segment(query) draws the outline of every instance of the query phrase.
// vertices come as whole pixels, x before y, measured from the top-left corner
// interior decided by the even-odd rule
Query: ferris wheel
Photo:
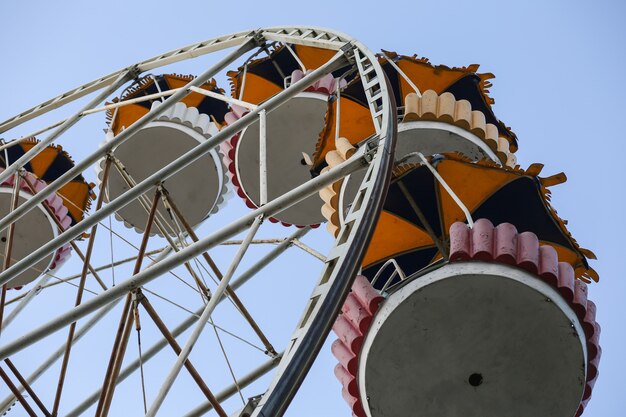
[[[54,361],[63,360],[59,387],[53,404],[33,413],[76,415],[97,404],[99,415],[107,415],[117,383],[130,374],[148,368],[148,360],[166,344],[160,342],[141,353],[140,364],[121,367],[130,333],[139,316],[145,333],[149,316],[178,355],[147,414],[155,416],[181,369],[185,366],[219,416],[231,415],[235,410],[224,410],[188,357],[215,307],[224,300],[252,328],[268,359],[245,378],[248,383],[280,363],[274,381],[262,400],[260,415],[277,415],[283,413],[327,335],[354,276],[381,203],[389,173],[395,115],[378,61],[366,47],[346,35],[316,28],[273,28],[227,35],[182,48],[139,63],[79,87],[6,121],[0,129],[5,132],[95,91],[99,94],[76,114],[34,134],[39,141],[15,141],[2,145],[6,158],[2,177],[4,197],[17,204],[4,206],[3,223],[8,231],[7,260],[2,281],[6,288],[32,285],[26,296],[6,289],[2,356],[18,363],[21,350],[47,344],[45,337],[54,332],[69,332],[68,343],[61,343],[61,356],[48,346],[49,359],[42,356],[39,370],[26,377],[28,394],[39,401],[33,389],[40,374],[51,373]],[[287,346],[273,346],[262,331],[271,324],[258,323],[235,292],[248,280],[262,274],[267,265],[284,262],[286,248],[296,244],[308,249],[299,239],[323,220],[318,190],[357,170],[365,170],[368,176],[350,213],[351,223],[326,256],[308,250],[325,260],[315,273],[320,277],[308,302],[297,311],[285,311],[286,317],[302,316]],[[324,120],[328,98],[335,90],[304,92],[332,73],[368,78],[367,95],[376,132],[349,160],[326,173],[313,176],[301,153],[312,154]],[[100,391],[73,409],[63,404],[63,392],[77,382],[64,377],[81,347],[73,342],[86,334],[101,320],[113,320],[111,312],[117,304],[124,304],[117,334],[100,335],[102,350],[111,352],[110,360],[103,360],[103,375],[86,377],[80,384],[90,384]],[[97,232],[112,214],[142,238],[136,249],[134,273],[111,287],[89,262],[93,252],[109,252],[107,240],[97,241]],[[43,313],[26,333],[10,342],[4,335],[45,298],[57,266],[71,250],[83,261],[77,298],[55,317]],[[66,165],[52,174],[56,165],[48,167],[46,178],[27,171],[40,164],[62,135],[71,135],[71,127],[85,117],[100,117],[104,126],[106,110],[109,116],[105,141],[93,147],[89,155],[75,162],[65,153]],[[318,52],[314,58],[318,61],[300,69],[300,80],[289,73],[290,84],[277,86],[275,95],[249,101],[247,94],[264,94],[254,84],[253,63],[280,48]],[[170,272],[181,266],[187,270],[186,283],[198,296],[182,298],[183,308],[197,310],[197,302],[203,302],[200,313],[169,330],[154,305],[148,283],[156,279],[172,280]],[[236,49],[196,77],[148,74],[166,65],[204,55],[210,55],[227,48]],[[237,268],[266,225],[271,228],[274,247],[244,272]],[[228,97],[211,79],[242,60],[240,95]],[[229,262],[212,260],[210,250],[243,232],[243,238]],[[98,171],[98,186],[81,181],[83,193],[72,201],[61,193],[93,166]],[[242,204],[228,192],[235,181],[254,207],[233,220],[226,205]],[[148,268],[143,262],[150,239],[167,242]],[[204,236],[198,236],[194,230],[207,218],[216,227]],[[301,143],[293,145],[299,133],[285,130],[284,121],[303,129]],[[268,304],[289,296],[288,288],[281,296],[268,287]],[[187,343],[176,342],[175,337],[191,326],[194,330]],[[274,218],[300,226],[294,229],[271,227]],[[92,280],[100,288],[82,299],[86,283]],[[219,285],[209,288],[201,274],[215,276]],[[223,152],[238,135],[239,149]],[[11,395],[1,403],[4,411],[16,401]],[[242,160],[227,161],[229,151]],[[233,179],[229,163],[240,173]],[[289,63],[275,71],[288,71]]]
[[[488,91],[490,74],[478,74],[478,66],[452,68],[385,51],[376,55],[359,41],[336,31],[310,27],[278,27],[235,33],[180,48],[130,66],[55,97],[0,124],[0,133],[14,139],[0,144],[0,256],[2,260],[0,314],[0,375],[7,389],[0,399],[0,413],[54,416],[162,415],[283,416],[332,330],[338,337],[331,350],[340,363],[334,368],[353,416],[372,417],[450,413],[477,403],[477,416],[500,415],[529,385],[546,394],[519,408],[521,414],[580,415],[590,397],[601,352],[594,304],[586,299],[586,282],[599,280],[588,261],[594,253],[579,246],[550,205],[548,187],[565,180],[564,174],[540,178],[541,165],[521,169],[516,161],[517,136],[494,115]],[[80,125],[86,125],[90,140],[72,135]],[[27,122],[34,131],[18,137],[15,132]],[[201,74],[185,76],[190,61]],[[49,124],[49,117],[63,111],[68,115]],[[556,371],[544,364],[558,361]]]

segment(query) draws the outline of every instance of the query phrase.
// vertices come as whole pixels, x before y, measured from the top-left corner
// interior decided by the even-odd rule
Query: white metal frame
[[[339,51],[330,61],[280,93],[258,106],[246,106],[250,112],[205,142],[158,171],[5,271],[0,274],[0,285],[18,274],[34,262],[72,240],[120,208],[137,199],[151,187],[164,180],[211,150],[264,115],[334,70],[351,62],[356,65],[364,81],[365,91],[379,141],[363,147],[349,160],[266,204],[221,229],[175,253],[164,256],[159,262],[30,332],[0,347],[0,359],[19,351],[92,312],[99,310],[98,316],[111,308],[119,298],[244,230],[256,227],[260,221],[302,200],[325,186],[367,165],[367,174],[335,245],[326,259],[321,276],[281,362],[277,376],[255,411],[254,416],[278,416],[283,414],[302,381],[328,332],[353,279],[382,203],[382,196],[390,173],[395,129],[395,111],[390,101],[382,70],[375,56],[365,46],[345,35],[317,28],[281,27],[232,34],[188,46],[136,64],[77,88],[18,115],[0,124],[0,132],[4,132],[24,122],[100,89],[107,88],[76,114],[52,127],[59,127],[36,147],[7,168],[0,176],[8,176],[25,164],[40,150],[57,138],[84,116],[100,110],[95,107],[130,78],[141,72],[186,59],[235,46],[239,48],[168,98],[161,104],[118,135],[115,141],[92,153],[30,200],[0,220],[0,230],[4,229],[103,156],[192,91],[206,93],[198,87],[265,40],[321,47]],[[291,244],[290,239],[239,279],[244,282]],[[165,394],[177,371],[175,367],[161,389]],[[76,335],[82,335],[92,325],[90,320]],[[154,415],[159,406],[157,400],[148,415]],[[48,368],[56,359],[51,357],[46,363]],[[260,139],[263,144],[264,132],[261,128]]]

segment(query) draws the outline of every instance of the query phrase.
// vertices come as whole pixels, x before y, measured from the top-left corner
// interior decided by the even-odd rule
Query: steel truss
[[[20,261],[8,266],[0,275],[0,287],[32,265],[78,237],[124,206],[138,199],[150,189],[178,172],[260,118],[262,127],[266,113],[272,111],[327,74],[347,65],[355,67],[363,82],[376,133],[348,161],[268,202],[262,185],[261,193],[264,204],[233,222],[187,245],[178,246],[181,242],[171,242],[152,265],[86,301],[78,301],[75,307],[18,338],[0,345],[0,359],[5,359],[61,329],[72,326],[69,339],[32,374],[24,379],[31,384],[55,362],[74,343],[123,298],[149,282],[190,261],[241,232],[249,231],[230,267],[206,306],[170,332],[175,338],[200,318],[191,337],[180,351],[176,363],[146,415],[155,415],[214,308],[228,293],[228,285],[262,221],[308,197],[324,187],[363,168],[367,172],[333,247],[325,257],[310,248],[309,253],[324,261],[320,277],[284,352],[239,381],[246,385],[276,365],[278,369],[272,382],[253,412],[253,416],[274,417],[283,415],[301,384],[327,336],[357,271],[381,209],[391,171],[396,132],[396,113],[383,72],[374,54],[358,41],[344,34],[320,28],[276,27],[226,35],[184,47],[135,64],[76,88],[17,115],[0,124],[0,132],[7,132],[25,122],[95,92],[101,92],[77,113],[39,132],[54,129],[49,135],[0,174],[0,182],[15,174],[36,154],[89,114],[93,114],[104,100],[126,83],[144,72],[177,62],[229,48],[237,48],[184,87],[165,98],[163,102],[116,136],[116,140],[106,144],[77,163],[72,169],[0,220],[0,230],[6,229],[83,171],[112,152],[114,147],[131,138],[137,131],[223,70],[248,52],[273,42],[311,46],[338,51],[327,63],[258,106],[250,106],[250,112],[206,141],[138,183]],[[300,229],[229,285],[234,291],[250,279],[310,229]],[[112,388],[142,365],[136,361],[118,371],[119,375],[110,382]],[[67,415],[78,416],[102,395],[98,390]],[[165,339],[145,351],[143,362],[150,359],[168,343]],[[95,311],[95,316],[74,332],[73,323]],[[8,396],[0,405],[0,414],[12,404],[15,396]],[[216,396],[220,401],[236,391],[231,386]],[[265,172],[264,146],[261,146],[261,175]],[[92,268],[87,257],[81,281]],[[190,416],[208,409],[206,405],[200,405]],[[35,298],[29,295],[25,304]],[[19,392],[26,388],[18,385]]]

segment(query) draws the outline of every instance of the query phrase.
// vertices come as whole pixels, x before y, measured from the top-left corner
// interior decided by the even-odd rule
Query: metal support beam
[[[247,270],[240,275],[232,282],[231,289],[236,290],[248,282],[254,276],[291,246],[294,239],[300,238],[310,231],[310,227],[298,229],[290,236],[282,242],[275,248]],[[66,417],[78,417],[98,400],[101,390],[97,390],[88,397],[71,411],[67,413]],[[177,337],[183,333],[196,322],[202,312],[203,306],[192,315],[170,331],[172,336]],[[167,342],[163,339],[155,344],[143,353],[143,363],[147,362],[155,356],[160,351],[167,346]],[[140,367],[141,362],[137,359],[121,371],[116,383],[120,383],[124,380]],[[216,395],[219,402],[226,398],[223,397],[226,390]],[[238,381],[243,387],[246,383],[246,376]],[[267,363],[274,363],[272,369],[276,365],[273,360]],[[233,393],[227,394],[230,396],[236,392],[236,386]]]
[[[136,73],[136,69],[132,67],[120,74],[114,82],[107,88],[75,114],[67,119],[46,138],[42,140],[27,152],[10,165],[7,163],[7,167],[0,175],[0,183],[6,181],[11,175],[15,173],[25,165],[35,156],[38,154],[66,131],[80,120],[83,112],[92,108],[98,105],[119,88],[134,77]],[[74,174],[72,178],[77,176]]]
[[[19,391],[2,368],[0,368],[0,379],[2,379],[9,388],[11,392],[12,392],[28,414],[32,417],[37,417],[35,412],[26,401],[22,394]]]
[[[246,52],[254,48],[257,44],[256,38],[252,38],[242,46],[186,85],[184,88],[163,101],[161,105],[152,109],[133,124],[117,135],[115,140],[104,144],[97,150],[79,162],[72,168],[34,196],[28,202],[21,206],[21,210],[14,212],[12,218],[5,216],[0,222],[0,230],[4,229],[10,221],[13,221],[43,201],[50,194],[57,191],[64,185],[87,169],[107,153],[130,138],[136,132],[159,115],[176,104],[180,100],[190,93],[189,87],[199,87],[228,66]],[[0,176],[1,177],[11,170],[7,169]]]
[[[225,293],[228,285],[236,269],[240,263],[263,220],[263,216],[259,215],[254,221],[244,241],[235,255],[226,273],[209,301],[205,307],[195,327],[178,357],[174,365],[171,369],[146,415],[146,417],[155,417],[179,373],[184,363],[188,358],[192,350],[200,336],[205,326],[222,297]],[[226,417],[225,414],[220,417]]]
[[[182,350],[180,346],[158,314],[146,297],[140,294],[139,297],[139,301],[169,344],[177,355],[180,355]],[[224,411],[219,402],[208,387],[196,369],[192,364],[190,360],[186,359],[184,365],[211,405],[217,412],[221,416],[227,416],[226,412]]]
[[[4,360],[5,363],[13,373],[20,383],[28,393],[46,417],[50,417],[51,415],[39,397],[34,391],[15,366],[9,358]],[[19,393],[19,390],[16,391]]]
[[[364,150],[360,150],[360,155],[358,153],[348,160],[300,186],[273,200],[264,206],[250,212],[231,224],[178,252],[149,268],[109,289],[51,321],[5,345],[0,348],[0,359],[3,359],[69,324],[74,321],[102,307],[132,290],[139,287],[217,245],[222,241],[230,238],[248,228],[257,216],[269,217],[301,201],[326,186],[342,178],[359,169],[366,163]]]
[[[267,146],[266,115],[266,111],[264,110],[259,113],[259,169],[260,191],[260,204],[261,206],[267,203]]]
[[[218,401],[223,402],[238,392],[238,389],[243,389],[276,367],[279,363],[284,353],[280,353],[274,358],[266,362],[256,369],[238,379],[238,384],[233,384],[223,390],[216,395]],[[187,413],[184,417],[198,417],[203,416],[213,408],[209,402],[205,402]]]
[[[267,352],[274,356],[277,353],[272,345],[269,341],[243,303],[231,287],[227,285],[226,293],[236,307],[245,318],[266,348]],[[166,190],[164,190],[164,194],[166,202],[169,206],[168,209],[171,209],[176,217],[180,220],[186,232],[191,238],[193,242],[199,241],[199,238],[193,229],[177,206],[174,201]],[[213,260],[207,252],[201,254],[220,282],[223,278],[223,275]]]
[[[58,412],[67,369],[76,328],[76,322],[73,322],[70,326],[68,333],[66,344],[66,348],[63,359],[58,382],[54,401],[52,411],[53,416],[56,416]],[[97,232],[97,224],[92,227],[88,243],[86,252],[84,256],[80,282],[76,296],[75,307],[81,304],[87,276],[96,236]],[[108,182],[111,162],[107,157],[103,173],[103,190]],[[98,197],[95,210],[99,210],[102,206],[105,194],[103,191]]]
[[[115,389],[117,385],[116,383],[121,367],[130,335],[134,318],[132,307],[131,292],[127,296],[123,312],[118,331],[109,363],[101,397],[96,414],[99,417],[106,417],[109,411]],[[139,250],[134,269],[133,276],[139,273],[149,239],[152,226],[156,215],[161,192],[157,187],[149,213]]]
[[[270,99],[206,141],[192,149],[165,167],[150,176],[108,204],[99,211],[77,224],[19,262],[0,275],[0,286],[16,274],[20,273],[33,263],[41,259],[53,250],[74,239],[90,227],[131,202],[143,194],[150,188],[174,174],[241,130],[254,122],[260,111],[265,110],[269,112],[285,102],[346,62],[346,58],[341,51],[324,65]],[[85,168],[83,162],[76,165],[82,169],[77,172],[69,171],[32,198],[20,206],[13,212],[0,220],[0,229],[42,201],[46,193],[56,190],[72,177],[66,174],[76,175]],[[119,138],[126,133],[135,131],[138,121],[117,136],[118,140],[112,142],[103,149],[107,151],[118,143]],[[102,151],[93,154],[82,162],[89,161],[89,165],[96,161]],[[308,182],[307,185],[319,180],[320,176]],[[152,110],[163,109],[165,103]],[[176,94],[167,99],[164,103],[170,102]],[[141,121],[152,113],[148,113]]]
[[[96,417],[107,417],[115,390],[117,377],[127,348],[130,335],[133,326],[134,316],[131,307],[131,295],[129,292],[116,337],[116,342],[113,347],[112,353],[104,383],[101,398],[96,413]]]

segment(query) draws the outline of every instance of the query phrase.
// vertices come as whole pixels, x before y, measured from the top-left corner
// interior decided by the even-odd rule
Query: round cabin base
[[[390,295],[377,314],[364,342],[359,363],[359,385],[361,400],[369,417],[403,417],[410,416],[431,417],[452,416],[475,417],[522,417],[535,416],[572,417],[579,406],[585,385],[587,354],[583,330],[576,314],[552,287],[525,271],[505,265],[474,262],[448,265],[408,282]]]
[[[183,103],[179,103],[157,119],[138,131],[129,139],[114,149],[114,153],[137,184],[145,179],[209,138],[213,132],[208,131],[211,124],[206,115],[198,115],[196,108],[186,108]],[[226,176],[218,151],[212,150],[164,181],[163,185],[191,226],[197,225],[217,209],[224,197]],[[145,230],[149,212],[157,187],[153,187],[143,195],[146,209],[137,201],[133,201],[116,212],[116,216],[128,226],[141,233]],[[112,162],[106,192],[107,201],[115,199],[130,188]],[[163,219],[170,219],[161,201],[158,211]],[[105,160],[100,160],[98,175],[101,180]],[[151,234],[161,233],[154,224],[151,229]],[[172,230],[167,230],[167,234],[174,234]],[[194,124],[199,118],[202,123]]]
[[[395,153],[395,161],[399,160],[410,153],[418,151],[427,156],[440,153],[453,152],[460,153],[472,160],[490,159],[495,162],[500,163],[496,154],[484,141],[472,133],[457,126],[447,123],[435,121],[412,121],[398,124],[398,135]]]
[[[29,211],[15,223],[12,249],[11,254],[11,264],[14,264],[41,247],[58,235],[56,224],[42,206],[38,205],[37,207]],[[21,287],[33,281],[43,274],[53,263],[55,254],[46,257],[6,283],[8,288]],[[10,210],[13,191],[13,186],[0,186],[0,217],[6,216]],[[0,233],[0,262],[4,263],[5,254],[8,235],[8,227]],[[18,206],[23,204],[33,196],[28,193],[20,190],[18,202]]]
[[[312,92],[302,92],[272,112],[267,114],[267,192],[268,200],[274,199],[306,182],[312,178],[309,166],[305,163],[302,153],[312,155],[325,122],[325,116],[328,106],[328,95]],[[237,143],[235,155],[236,175],[242,189],[248,199],[258,207],[260,203],[259,142],[259,120],[243,130]],[[318,195],[315,194],[273,216],[286,224],[305,225],[319,224],[325,220],[320,211],[322,203]]]

